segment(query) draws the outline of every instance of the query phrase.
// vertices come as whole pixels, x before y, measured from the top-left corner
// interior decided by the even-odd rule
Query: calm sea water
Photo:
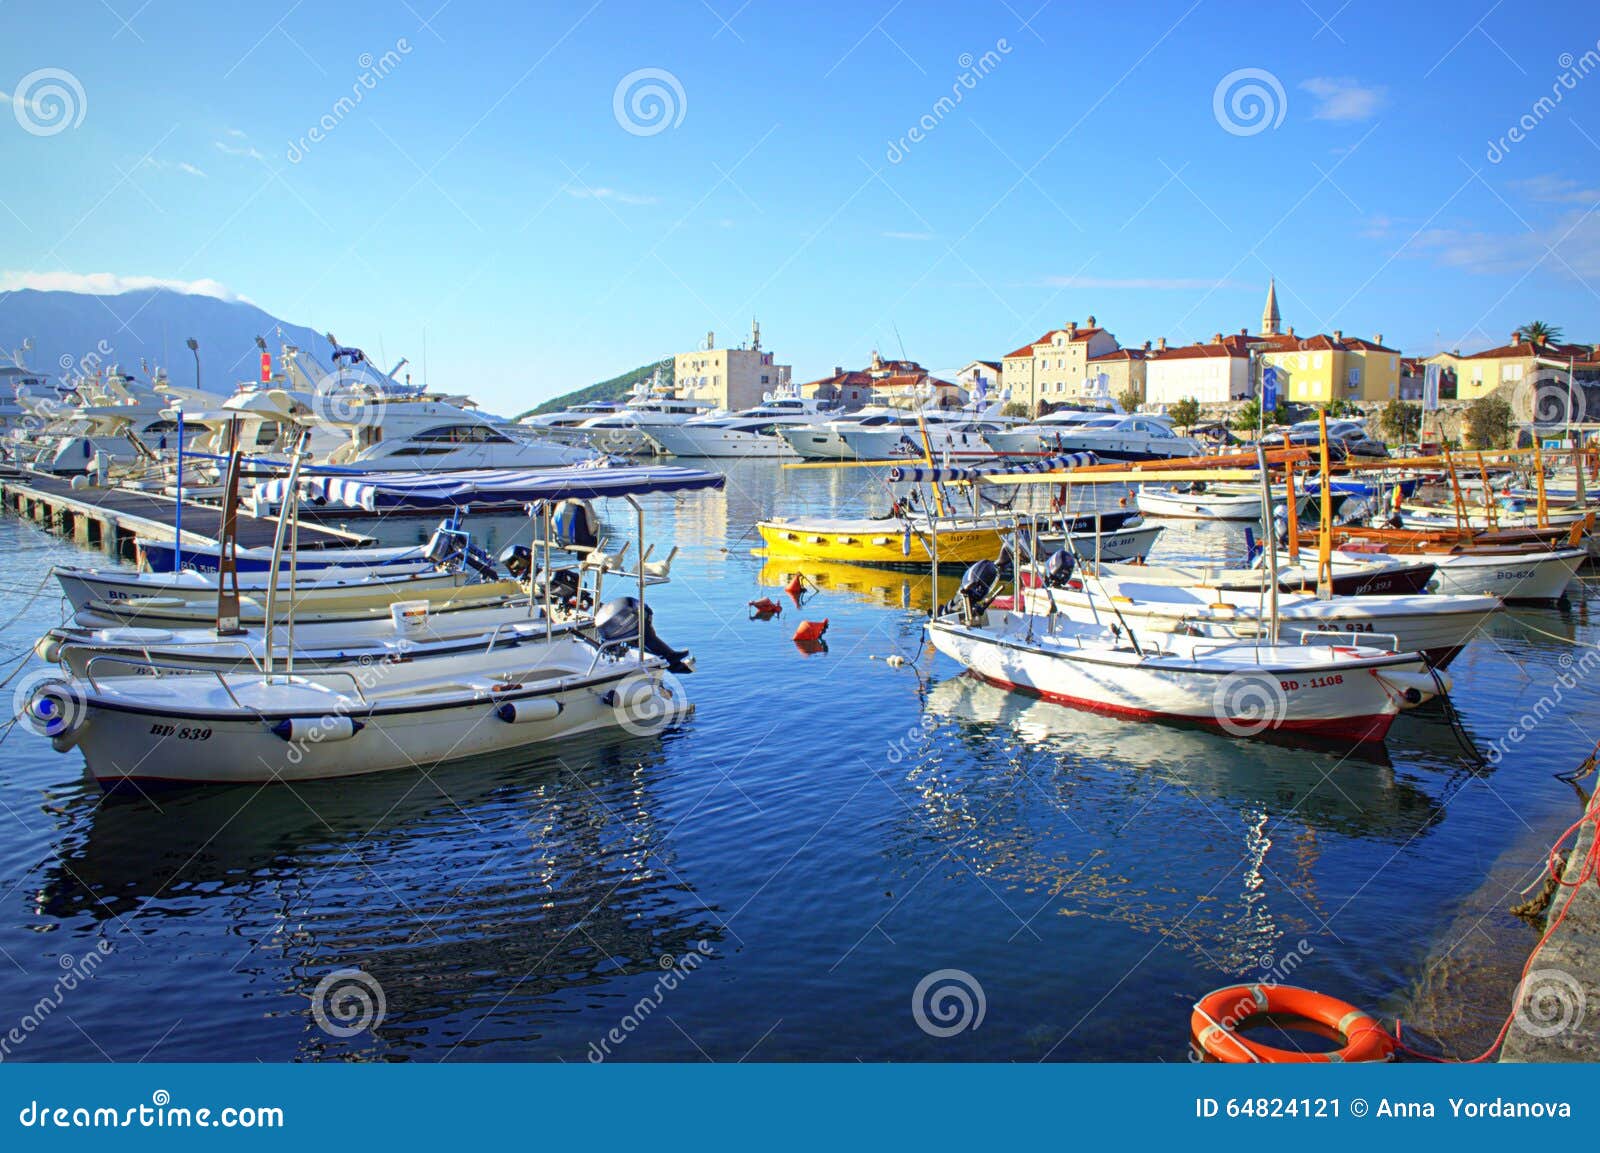
[[[1454,665],[1457,705],[1474,740],[1486,750],[1541,694],[1564,693],[1562,708],[1492,767],[1474,767],[1439,709],[1400,718],[1383,758],[1361,760],[1091,716],[979,686],[919,644],[927,576],[860,569],[809,569],[821,590],[773,622],[748,620],[747,601],[773,594],[796,566],[752,557],[755,521],[768,514],[886,507],[883,486],[861,471],[796,472],[756,461],[731,467],[727,491],[652,500],[653,532],[683,550],[654,604],[662,637],[696,652],[700,668],[687,682],[699,714],[664,738],[587,740],[505,762],[304,785],[193,790],[146,801],[102,800],[75,753],[62,755],[18,725],[0,748],[0,1030],[23,1024],[5,1059],[475,1059],[1184,1060],[1191,1001],[1236,978],[1281,975],[1377,1010],[1402,1009],[1471,896],[1507,854],[1529,865],[1578,811],[1572,790],[1551,777],[1588,753],[1595,687],[1551,688],[1596,638],[1587,589],[1575,586],[1570,605],[1503,615]],[[13,519],[0,520],[0,650],[8,672],[63,609],[46,572],[85,553]],[[1174,526],[1156,554],[1173,558],[1240,548],[1232,528]],[[347,969],[360,969],[382,1019],[342,1037],[339,1011],[357,1013]],[[799,617],[830,620],[827,652],[806,656],[789,639]],[[1467,1017],[1477,1029],[1504,1012],[1509,989],[1491,986]],[[957,985],[975,1009],[965,1030],[941,1037],[939,1010],[961,1011]],[[100,946],[95,975],[61,994],[56,982]],[[386,536],[415,539],[415,525],[388,525]],[[330,1032],[312,1009],[333,1004]]]

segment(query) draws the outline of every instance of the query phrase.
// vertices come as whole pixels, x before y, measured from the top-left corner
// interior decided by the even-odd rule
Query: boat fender
[[[552,720],[561,714],[564,706],[560,701],[546,697],[514,701],[503,702],[496,707],[495,714],[501,721],[508,723],[522,723]]]
[[[809,642],[820,641],[826,632],[830,621],[825,617],[822,621],[802,621],[793,635],[793,640],[797,642]]]
[[[319,717],[299,717],[287,718],[271,726],[271,732],[288,743],[314,743],[335,742],[351,739],[365,727],[365,723],[346,716],[329,714]]]
[[[47,663],[54,664],[58,662],[62,645],[59,639],[47,634],[39,639],[34,648],[34,652],[39,658]]]
[[[1376,1062],[1392,1060],[1397,1043],[1371,1015],[1341,1000],[1307,989],[1283,985],[1251,984],[1231,986],[1213,991],[1195,1003],[1191,1019],[1191,1036],[1206,1055],[1223,1063],[1325,1063]],[[1329,1028],[1345,1040],[1342,1048],[1333,1052],[1308,1052],[1276,1048],[1244,1039],[1238,1028],[1245,1020],[1267,1014],[1298,1018]]]

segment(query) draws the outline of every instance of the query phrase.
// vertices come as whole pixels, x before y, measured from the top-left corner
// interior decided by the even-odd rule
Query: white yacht
[[[614,401],[591,401],[572,405],[559,411],[527,416],[519,422],[522,427],[554,440],[570,444],[587,444],[588,440],[582,428],[585,422],[598,418],[618,414],[622,409],[622,405]]]
[[[1106,461],[1138,461],[1203,456],[1206,450],[1202,442],[1192,437],[1183,437],[1174,432],[1171,421],[1167,417],[1144,414],[1113,414],[1099,416],[1091,420],[1073,423],[1041,439],[1041,451],[1060,452],[1090,451]]]
[[[675,426],[711,413],[711,406],[696,400],[678,398],[669,387],[662,384],[658,375],[648,382],[641,381],[619,411],[589,418],[578,425],[576,431],[590,447],[609,455],[650,455],[658,450],[648,434],[655,429]]]
[[[1036,454],[1056,451],[1057,438],[1061,433],[1082,425],[1086,422],[1114,414],[1121,415],[1121,409],[1090,409],[1063,406],[1027,424],[1021,424],[989,435],[987,439],[994,450],[1001,454]]]
[[[778,434],[779,429],[787,427],[811,428],[830,418],[832,411],[819,401],[793,395],[770,396],[756,407],[735,413],[710,414],[675,425],[650,428],[646,433],[660,450],[680,457],[789,457],[797,454],[790,442]]]
[[[777,428],[778,432],[802,458],[824,460],[854,460],[856,455],[841,435],[845,430],[857,427],[877,427],[903,415],[905,410],[887,406],[871,406],[839,415],[815,425],[794,425]]]
[[[37,469],[57,473],[81,473],[93,468],[102,456],[117,466],[177,448],[180,427],[172,407],[182,401],[197,406],[206,402],[203,394],[171,387],[160,374],[155,385],[144,384],[113,367],[106,379],[80,383],[76,391],[81,403],[67,409],[33,436],[37,450],[29,463]],[[200,430],[185,427],[182,434],[187,441]]]
[[[463,398],[425,395],[404,397],[373,395],[351,397],[323,419],[348,430],[348,440],[325,459],[324,464],[373,471],[453,471],[473,469],[519,469],[572,466],[595,459],[588,449],[518,433],[518,426],[480,414]]]
[[[972,403],[957,409],[930,408],[912,412],[903,412],[883,420],[864,421],[854,427],[841,428],[839,435],[857,459],[870,461],[924,456],[927,450],[937,457],[948,456],[972,460],[992,457],[996,454],[986,437],[1000,432],[1015,422],[999,415],[999,403],[979,407]]]

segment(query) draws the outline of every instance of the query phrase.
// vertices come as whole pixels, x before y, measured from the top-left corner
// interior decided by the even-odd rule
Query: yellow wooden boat
[[[906,523],[896,518],[837,518],[803,517],[767,520],[757,523],[768,556],[863,564],[928,565],[932,559],[929,549],[930,526],[923,518],[908,532]],[[1013,529],[991,518],[946,516],[934,518],[939,563],[959,564],[994,558]]]

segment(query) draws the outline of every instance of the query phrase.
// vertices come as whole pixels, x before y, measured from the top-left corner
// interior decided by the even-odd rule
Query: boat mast
[[[1278,561],[1274,518],[1271,509],[1270,475],[1267,468],[1264,448],[1258,440],[1256,444],[1263,513],[1262,520],[1267,543],[1269,633],[1269,643],[1276,647],[1279,638]],[[1325,530],[1321,542],[1325,549],[1328,538]],[[1324,475],[1326,475],[1326,458],[1324,441]]]
[[[301,466],[306,454],[305,449],[310,437],[310,430],[306,429],[301,435],[292,456],[283,502],[280,508],[269,572],[265,608],[263,668],[266,680],[270,684],[273,667],[273,652],[272,647],[279,572],[292,505],[298,505],[298,483]],[[292,615],[294,591],[292,587],[290,610]]]
[[[1320,505],[1317,593],[1319,600],[1330,600],[1332,595],[1331,520],[1331,484],[1326,409],[1319,411],[1320,474],[1321,496]],[[1276,640],[1276,618],[1274,624],[1274,640]],[[1276,573],[1273,577],[1276,588]]]

